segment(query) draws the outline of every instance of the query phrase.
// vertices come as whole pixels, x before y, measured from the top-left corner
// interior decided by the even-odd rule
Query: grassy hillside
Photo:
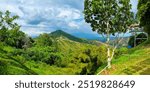
[[[149,75],[150,73],[150,40],[148,41],[147,41],[140,45],[134,48],[130,49],[125,53],[119,56],[117,56],[114,60],[113,58],[112,64],[112,68],[110,69],[108,69],[101,73],[104,74],[108,74],[115,75],[113,74],[117,75],[115,74],[119,75],[117,74],[121,75],[119,74],[123,75],[121,74],[126,75]],[[97,72],[101,70],[103,70],[101,69],[105,66],[101,67],[97,70]]]

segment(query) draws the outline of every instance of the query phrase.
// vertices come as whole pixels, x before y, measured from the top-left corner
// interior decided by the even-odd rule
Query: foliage
[[[11,30],[13,31],[8,31],[8,34],[9,36],[5,41],[6,44],[17,48],[26,48],[31,47],[32,43],[31,40],[33,39],[28,37],[22,32],[17,30]]]
[[[85,4],[84,11],[85,21],[88,23],[90,23],[93,31],[96,31],[101,34],[107,34],[109,32],[111,34],[115,35],[116,32],[123,33],[121,32],[126,32],[126,30],[131,23],[131,19],[133,18],[133,13],[130,12],[131,7],[130,3],[129,5],[130,0],[85,0]]]
[[[95,73],[96,70],[101,66],[106,63],[106,48],[103,46],[101,46],[97,48],[91,48],[93,49],[89,48],[85,49],[82,54],[78,55],[80,56],[78,57],[81,62],[86,63],[87,63],[87,66],[83,67],[81,73],[79,74],[90,74],[90,75]]]
[[[150,25],[145,25],[144,27],[144,31],[148,33],[149,36],[150,32]]]
[[[150,1],[148,0],[139,0],[138,7],[138,17],[140,21],[140,25],[143,26],[145,31],[149,34],[150,34],[150,26],[149,28],[150,24],[150,15],[149,17],[150,11]]]
[[[86,40],[81,39],[73,36],[65,32],[58,30],[49,34],[44,33],[37,37],[33,39],[21,31],[20,32],[20,27],[18,24],[14,23],[14,20],[18,17],[11,17],[9,11],[8,13],[8,10],[6,14],[2,14],[3,21],[1,21],[0,39],[0,70],[1,68],[0,74],[94,74],[98,67],[105,63],[106,59],[106,49],[104,45],[99,42],[94,42]],[[3,25],[3,23],[7,24],[8,25]],[[100,47],[97,45],[101,45]]]
[[[107,43],[106,41],[107,47],[107,56],[108,68],[111,68],[111,61],[114,55],[114,51],[115,51],[118,45],[121,41],[120,33],[126,33],[128,28],[131,24],[134,19],[133,16],[134,15],[133,12],[129,11],[131,10],[131,7],[130,0],[85,0],[84,5],[84,15],[85,21],[91,25],[93,31],[94,31],[102,35],[104,36],[102,37],[106,37]],[[112,51],[112,55],[110,49],[111,51],[110,42],[110,36],[112,36],[112,35],[117,37],[118,40],[114,47]]]
[[[0,41],[4,41],[9,37],[8,34],[8,30],[18,29],[19,27],[19,25],[13,21],[19,18],[18,16],[14,16],[12,17],[11,18],[10,13],[11,12],[7,11],[4,13],[3,14],[0,10]]]
[[[145,42],[145,44],[138,45],[137,47],[129,49],[127,53],[125,55],[121,55],[114,59],[113,59],[112,63],[113,61],[112,67],[114,68],[110,70],[111,69],[108,69],[102,73],[100,74],[107,74],[105,73],[112,75],[149,75],[150,73],[149,69],[150,65],[150,56],[149,58],[150,50],[150,46],[149,48],[150,44],[150,40],[149,40]],[[102,70],[101,66],[97,71],[101,71]]]
[[[37,39],[36,37],[36,41],[35,44],[41,46],[51,46],[52,44],[52,38],[48,35],[50,34],[43,33],[45,34],[40,34],[40,35]]]
[[[18,31],[20,30],[20,26],[16,23],[14,21],[20,17],[18,16],[12,16],[12,18],[9,11],[7,11],[4,13],[0,12],[0,41],[6,43],[8,45],[18,48],[26,48],[31,46],[32,42],[31,43],[31,38],[27,37],[24,32]]]
[[[120,47],[122,48],[118,48],[115,53],[115,58],[117,58],[122,55],[128,54],[128,48],[124,47]]]

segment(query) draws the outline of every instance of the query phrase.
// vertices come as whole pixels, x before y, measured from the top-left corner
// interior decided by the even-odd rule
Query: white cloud
[[[60,18],[66,18],[71,20],[76,19],[82,18],[81,17],[81,12],[79,10],[73,9],[67,9],[63,8],[65,9],[60,8],[59,11],[60,12],[57,17]]]
[[[73,28],[78,29],[79,29],[79,25],[78,25],[74,22],[70,22],[68,25]]]
[[[38,28],[38,30],[35,28],[28,28],[24,27],[26,28],[22,27],[23,32],[29,35],[29,36],[33,36],[34,37],[43,33],[51,33],[48,31],[43,31],[43,28]]]
[[[16,14],[20,16],[21,17],[23,17],[23,12],[19,9],[17,8],[19,7],[14,4],[0,3],[0,10],[4,12],[7,10],[8,10],[14,14]]]
[[[84,22],[83,13],[82,13],[84,6],[84,0],[29,0],[31,1],[23,0],[0,0],[0,10],[4,12],[5,10],[9,10],[14,14],[16,14],[20,16],[20,19],[16,21],[21,25],[23,25],[23,27],[21,29],[26,33],[33,36],[39,35],[40,33],[47,32],[56,31],[54,30],[60,29],[64,30],[70,33],[78,32],[87,33],[93,33],[90,26],[88,24]],[[136,11],[136,8],[137,0],[131,0],[134,6],[133,5],[133,10]]]

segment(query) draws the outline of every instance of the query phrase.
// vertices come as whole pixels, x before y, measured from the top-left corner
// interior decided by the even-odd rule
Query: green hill
[[[68,38],[68,39],[73,41],[80,42],[88,43],[88,41],[84,39],[79,38],[71,35],[61,30],[57,30],[53,32],[49,34],[49,35],[53,37],[53,38],[64,37]]]
[[[99,41],[93,40],[89,40],[76,37],[68,33],[61,30],[57,30],[49,34],[53,39],[66,39],[76,42],[90,44],[97,45],[100,46],[98,45],[105,44]]]
[[[150,40],[147,41],[140,45],[134,48],[128,50],[124,53],[123,54],[118,56],[114,59],[113,58],[112,64],[112,68],[110,69],[108,69],[102,72],[101,74],[102,74],[106,75],[104,74],[117,75],[115,74],[119,75],[117,74],[122,75],[149,75],[150,73]],[[97,71],[97,73],[103,69],[105,65],[104,66],[99,68]]]
[[[10,46],[3,42],[0,42],[0,74],[2,75],[6,74],[19,75],[34,75],[38,74],[47,75],[61,75],[65,74],[69,75],[78,74],[95,74],[102,70],[106,65],[106,57],[107,51],[104,44],[100,42],[96,41],[90,41],[90,43],[83,42],[79,42],[83,39],[81,39],[73,36],[69,34],[62,31],[56,31],[50,34],[44,34],[43,36],[35,38],[32,44],[32,46],[25,49],[18,48]],[[136,74],[138,75],[143,74],[150,74],[150,40],[136,47],[131,49],[123,48],[117,49],[116,54],[112,62],[112,68],[110,69],[105,70],[102,74],[120,74],[118,75],[125,74],[129,75]]]
[[[98,46],[96,45],[98,44],[92,44],[81,42],[74,40],[75,39],[81,39],[79,38],[69,38],[72,37],[72,36],[63,32],[62,34],[63,36],[60,34],[56,36],[53,32],[50,36],[51,40],[52,40],[52,44],[49,46],[43,44],[41,45],[37,45],[38,41],[37,40],[39,39],[38,37],[34,39],[33,47],[32,45],[30,48],[23,49],[20,49],[7,45],[2,42],[0,42],[0,67],[1,71],[0,74],[10,74],[14,75],[31,74],[31,75],[36,74],[48,75],[55,74],[57,75],[62,74],[94,74],[97,68],[103,64],[103,59],[105,59],[105,49],[103,46],[100,42],[95,42],[102,46]],[[40,42],[44,42],[42,40],[46,40],[47,36],[45,34],[46,38],[42,37],[42,39],[40,38]],[[58,33],[63,31],[56,31],[55,33]]]

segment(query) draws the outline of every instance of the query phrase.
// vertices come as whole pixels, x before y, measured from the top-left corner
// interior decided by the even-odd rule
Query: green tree
[[[8,37],[6,38],[4,42],[8,45],[13,46],[11,47],[22,48],[20,49],[24,48],[27,49],[25,48],[31,47],[32,43],[33,43],[32,38],[28,37],[24,32],[18,30],[20,30],[20,27],[18,27],[7,31],[7,33]]]
[[[149,34],[150,34],[150,0],[139,0],[138,5],[138,17],[140,21],[140,25],[143,26],[145,31]]]
[[[41,34],[36,40],[36,44],[40,46],[51,46],[52,44],[52,39],[49,34],[43,33],[45,34]]]
[[[17,29],[21,27],[16,23],[13,21],[19,18],[19,16],[10,16],[10,12],[8,11],[7,11],[4,13],[3,14],[0,10],[0,41],[4,41],[9,37],[8,32],[10,30]]]
[[[11,16],[11,13],[8,11],[7,11],[4,13],[0,12],[0,41],[6,43],[8,45],[18,48],[26,48],[30,46],[31,44],[32,43],[30,38],[25,35],[25,32],[24,34],[21,30],[20,32],[20,27],[17,23],[13,22],[20,17],[16,15],[17,16]]]
[[[107,40],[106,45],[107,43],[107,67],[110,68],[111,68],[111,61],[114,55],[114,53],[118,45],[121,41],[123,36],[122,34],[126,33],[127,30],[129,25],[133,22],[130,21],[133,20],[133,13],[129,10],[131,10],[131,7],[130,0],[85,0],[84,5],[84,11],[85,21],[90,24],[91,24],[92,30],[95,31],[100,34]],[[111,35],[115,36],[119,39],[118,40],[114,47],[112,51],[109,50],[111,50],[110,43],[110,37]]]

